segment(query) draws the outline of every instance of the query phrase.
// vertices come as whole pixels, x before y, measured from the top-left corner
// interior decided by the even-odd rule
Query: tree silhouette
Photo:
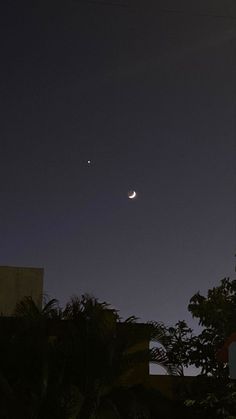
[[[156,323],[143,325],[138,323],[134,316],[123,321],[115,310],[107,304],[85,294],[81,297],[73,297],[62,311],[55,299],[45,301],[41,310],[29,296],[17,305],[14,319],[1,319],[0,349],[1,359],[5,361],[0,364],[0,418],[11,419],[18,417],[48,419],[91,419],[97,417],[121,418],[125,417],[136,418],[138,406],[143,413],[148,408],[134,389],[140,386],[148,371],[149,362],[160,363],[168,373],[178,374],[179,370],[169,358],[164,345],[164,330],[161,324]],[[149,339],[154,337],[162,343],[162,348],[157,347],[150,350],[148,345]],[[126,393],[132,395],[123,406],[125,398],[117,395]]]

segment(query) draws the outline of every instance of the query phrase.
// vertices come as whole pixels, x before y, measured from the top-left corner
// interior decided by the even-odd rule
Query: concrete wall
[[[42,306],[43,282],[43,269],[37,268],[20,267],[16,267],[0,266],[0,314],[5,316],[9,316],[13,315],[17,303],[21,300],[26,296],[31,296],[35,302],[38,306]]]

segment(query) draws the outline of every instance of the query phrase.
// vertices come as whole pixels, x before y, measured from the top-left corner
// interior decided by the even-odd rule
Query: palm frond
[[[157,364],[164,368],[169,375],[173,375],[176,376],[182,375],[182,367],[178,365],[176,365],[170,362],[169,358],[165,350],[161,348],[155,348],[157,347],[150,349],[150,362],[154,364]]]
[[[43,316],[49,318],[60,317],[61,310],[60,309],[58,305],[58,300],[56,299],[52,299],[45,303],[45,304],[41,312]]]
[[[52,299],[47,302],[45,302],[45,304],[42,309],[39,305],[38,306],[32,297],[31,296],[27,296],[17,304],[16,307],[14,314],[17,316],[26,317],[29,319],[33,319],[45,317],[46,318],[52,318],[59,317],[60,315],[60,310],[58,306],[58,302],[56,299]]]
[[[32,298],[31,296],[28,296],[23,299],[23,300],[18,303],[17,303],[14,314],[17,316],[19,316],[31,318],[36,318],[40,316],[40,309]]]

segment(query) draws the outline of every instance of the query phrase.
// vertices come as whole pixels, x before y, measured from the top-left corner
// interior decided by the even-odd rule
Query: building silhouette
[[[41,268],[19,267],[0,266],[0,314],[3,316],[13,316],[16,306],[24,297],[29,296],[33,299],[37,306],[42,307],[43,286],[43,282],[44,270]]]

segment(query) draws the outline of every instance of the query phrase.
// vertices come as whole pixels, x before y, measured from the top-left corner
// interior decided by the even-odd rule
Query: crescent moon
[[[131,191],[133,192],[129,193],[128,197],[130,198],[128,199],[134,199],[136,196],[137,195],[135,191]]]

